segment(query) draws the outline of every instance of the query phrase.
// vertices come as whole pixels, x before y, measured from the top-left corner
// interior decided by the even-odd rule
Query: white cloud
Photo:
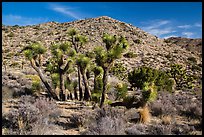
[[[190,25],[181,25],[176,27],[179,27],[177,28],[187,29],[193,27]]]
[[[174,29],[170,26],[168,25],[172,22],[168,20],[155,20],[145,23],[149,26],[141,27],[141,28],[145,31],[151,34],[155,35],[159,37],[162,37],[162,35],[169,34],[176,32],[177,31],[173,30]]]
[[[197,27],[202,27],[202,24],[198,23],[195,23],[194,26]]]
[[[46,22],[49,20],[46,18],[40,18],[42,17],[36,18],[25,17],[18,15],[14,15],[10,14],[8,15],[3,15],[2,18],[2,23],[5,25],[13,25],[11,26],[16,25],[22,26],[29,25],[34,25]]]
[[[72,11],[76,9],[69,7],[65,6],[67,7],[63,6],[54,4],[50,4],[50,9],[57,12],[64,14],[75,19],[81,19],[84,17],[81,17],[80,13],[75,11]]]
[[[162,38],[166,39],[172,37],[179,37],[176,35],[169,35]]]
[[[188,38],[192,37],[194,34],[195,33],[189,32],[182,32],[182,35],[186,36]]]
[[[177,31],[172,30],[172,28],[156,28],[154,29],[148,30],[148,32],[157,36],[161,37],[161,35],[172,33]]]
[[[146,27],[142,27],[148,30],[160,27],[161,26],[165,25],[171,22],[167,20],[153,20],[155,21],[145,22],[145,24],[149,25]]]

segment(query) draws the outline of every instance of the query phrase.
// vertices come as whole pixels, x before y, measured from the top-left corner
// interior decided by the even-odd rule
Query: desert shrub
[[[6,86],[3,86],[2,84],[2,102],[4,100],[11,99],[13,97],[13,93],[14,91],[10,88]]]
[[[183,105],[183,109],[180,110],[181,115],[184,115],[191,118],[202,120],[202,102],[196,99],[197,100],[192,101],[188,101],[184,104]]]
[[[136,56],[138,55],[133,52],[129,52],[123,55],[123,56],[127,58],[131,58],[138,57]]]
[[[14,62],[9,65],[11,67],[20,67],[20,64],[18,62]]]
[[[164,42],[169,43],[171,43],[171,41],[167,39],[165,39]]]
[[[83,126],[85,122],[85,118],[83,114],[71,114],[71,118],[70,116],[69,121],[72,125],[72,126],[76,128],[77,127]]]
[[[134,124],[134,125],[126,129],[126,134],[129,135],[171,135],[172,133],[171,131],[172,127],[170,126],[163,125],[159,124],[153,125],[149,125],[147,126],[143,124]]]
[[[157,85],[158,91],[160,91],[165,90],[169,92],[173,92],[174,81],[171,79],[170,78],[166,72],[164,71],[159,71],[158,69],[157,74],[157,76],[155,82],[156,87]]]
[[[108,108],[99,109],[95,110],[93,117],[91,118],[92,120],[87,127],[88,127],[86,131],[81,133],[81,134],[86,135],[120,135],[125,134],[125,122],[123,118],[124,111],[119,109],[107,107]]]
[[[124,115],[125,113],[124,108],[115,108],[107,106],[105,106],[101,109],[98,109],[100,108],[94,110],[91,115],[88,119],[88,123],[86,123],[87,130],[83,132],[81,132],[81,134],[86,135],[109,135],[107,134],[116,135],[125,134],[125,123],[126,121]]]
[[[171,59],[172,57],[172,55],[170,54],[164,56],[168,59]]]
[[[133,40],[135,42],[133,43],[140,44],[143,42],[139,39]]]
[[[136,87],[142,89],[144,87],[145,83],[149,83],[154,81],[156,78],[157,72],[152,69],[153,68],[145,67],[141,67],[137,69],[135,69],[131,72],[128,75],[128,80],[130,83],[132,87]]]
[[[201,67],[198,65],[193,64],[191,68],[193,72],[194,70],[196,71],[199,70],[197,71],[201,71],[202,65]]]
[[[174,84],[172,80],[170,78],[165,71],[157,70],[158,69],[153,69],[149,67],[140,67],[138,68],[133,70],[132,72],[128,73],[128,81],[130,82],[131,86],[132,87],[136,87],[140,89],[142,89],[146,86],[147,87],[153,83],[154,83],[155,89],[156,87],[158,91],[162,90],[166,90],[170,92],[172,92],[173,84]]]
[[[22,96],[19,100],[19,101],[17,105],[17,109],[14,108],[13,107],[5,117],[5,119],[9,121],[8,122],[3,124],[2,127],[7,127],[8,131],[7,134],[26,135],[38,134],[42,134],[46,133],[48,134],[52,134],[54,130],[44,127],[54,127],[53,125],[55,121],[59,116],[61,112],[53,101],[46,98],[39,98],[35,99],[34,97],[28,96]],[[13,123],[11,124],[7,125],[9,124],[7,123]],[[40,132],[35,132],[38,131]]]
[[[197,98],[195,98],[192,100],[193,97],[189,96],[184,94],[185,95],[180,94],[176,95],[172,94],[169,94],[165,92],[159,92],[159,94],[157,100],[151,103],[150,106],[152,115],[156,116],[167,115],[173,116],[175,115],[188,116],[188,117],[197,119],[201,120],[202,118],[202,103],[201,99]]]
[[[12,31],[11,33],[6,36],[10,37],[14,37],[14,33]]]
[[[186,89],[184,88],[192,89],[194,86],[193,81],[194,83],[194,79],[193,76],[192,76],[188,74],[187,75],[186,69],[183,68],[182,65],[176,64],[172,64],[169,71],[168,70],[168,75],[175,80],[176,85],[177,89]]]
[[[195,130],[194,126],[190,126],[187,124],[181,125],[177,124],[173,124],[172,123],[171,128],[172,135],[190,135],[191,132],[195,131]]]
[[[121,80],[123,80],[127,79],[127,75],[128,77],[127,72],[127,68],[121,63],[115,63],[113,67],[110,69],[110,73],[117,77]]]
[[[195,103],[192,104],[188,106],[190,107],[187,108],[185,114],[186,112],[186,115],[192,118],[201,118],[202,116],[202,109],[200,109],[201,107],[202,106],[198,107],[199,106]]]
[[[108,117],[102,117],[101,120],[96,123],[92,123],[89,127],[88,131],[86,131],[83,133],[81,134],[86,135],[123,135],[125,134],[124,130],[125,131],[123,120],[122,122],[121,119]]]
[[[135,124],[127,128],[126,129],[125,131],[127,135],[189,135],[192,131],[196,131],[195,130],[194,126],[189,126],[188,124],[184,125],[180,125],[175,123],[173,123],[169,125],[159,124],[148,125],[142,124]]]
[[[143,124],[134,124],[133,126],[126,128],[125,133],[128,135],[147,135],[148,133],[146,130],[146,126]]]
[[[119,99],[124,98],[126,96],[128,89],[128,85],[125,83],[118,83],[116,87],[116,100]]]
[[[151,110],[151,114],[155,116],[168,115],[175,115],[177,112],[175,106],[174,96],[171,94],[169,94],[165,92],[160,92],[162,93],[159,93],[157,100],[151,103],[150,106]]]
[[[195,57],[189,57],[186,59],[193,63],[197,63],[197,61]]]
[[[26,75],[26,77],[31,79],[32,81],[32,88],[31,89],[33,93],[34,93],[40,90],[41,88],[41,80],[39,76],[37,75]]]
[[[170,126],[159,124],[157,124],[155,125],[148,126],[148,134],[153,135],[171,135],[172,133],[171,129],[172,131],[172,127]]]

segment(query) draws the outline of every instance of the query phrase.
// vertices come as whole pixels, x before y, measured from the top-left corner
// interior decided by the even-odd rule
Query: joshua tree
[[[72,29],[68,31],[68,36],[70,37],[70,41],[72,45],[73,45],[76,52],[79,53],[84,44],[87,43],[88,40],[87,37],[83,36],[79,34],[78,33],[75,29]],[[77,66],[78,75],[78,79],[79,93],[79,100],[82,100],[83,96],[82,86],[81,79],[81,74],[80,70],[81,70],[80,66]]]
[[[79,66],[80,70],[80,71],[82,74],[83,79],[85,88],[84,96],[84,100],[88,100],[91,99],[91,94],[88,83],[86,72],[87,72],[87,68],[90,63],[90,58],[89,58],[82,54],[79,54],[79,55],[77,59],[76,64]]]
[[[169,71],[168,72],[169,76],[174,79],[176,83],[176,87],[179,89],[186,88],[192,89],[194,86],[193,84],[194,80],[193,76],[192,76],[188,74],[187,75],[186,69],[183,68],[182,65],[178,64],[171,64],[171,67]]]
[[[108,34],[104,34],[102,38],[104,43],[105,43],[105,48],[104,48],[101,46],[97,47],[95,50],[96,57],[95,58],[96,64],[102,67],[103,69],[103,90],[101,98],[100,107],[104,107],[103,106],[105,99],[105,95],[107,90],[107,86],[108,74],[110,69],[114,63],[115,60],[121,58],[122,54],[123,53],[126,48],[127,50],[128,45],[129,45],[127,41],[124,37],[118,37],[114,35],[114,36]]]
[[[60,98],[63,102],[67,98],[65,94],[65,74],[68,72],[70,72],[70,66],[72,62],[72,57],[76,56],[75,55],[75,50],[71,48],[71,44],[67,42],[59,44],[54,44],[51,46],[51,50],[52,56],[48,62],[47,67],[47,71],[48,71],[52,74],[56,74],[58,76],[60,92]]]
[[[42,55],[46,52],[46,48],[39,43],[34,43],[28,46],[23,49],[25,57],[29,60],[31,65],[33,68],[38,74],[41,80],[45,86],[48,92],[48,94],[52,96],[53,98],[54,99],[59,100],[58,97],[54,91],[53,91],[46,78],[45,78],[41,69],[41,61],[40,59]]]

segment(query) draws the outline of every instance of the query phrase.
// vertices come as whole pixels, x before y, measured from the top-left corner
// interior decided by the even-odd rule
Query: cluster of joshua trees
[[[54,41],[49,48],[51,55],[43,65],[43,55],[47,50],[42,44],[38,43],[33,43],[28,46],[24,47],[23,51],[25,56],[29,60],[32,67],[38,74],[42,82],[46,88],[49,96],[56,100],[64,101],[68,99],[73,99],[72,93],[74,92],[74,99],[81,100],[90,101],[100,102],[100,107],[103,107],[105,101],[106,95],[108,88],[108,76],[111,69],[114,66],[115,60],[120,58],[124,55],[127,50],[129,46],[128,41],[122,36],[111,35],[107,34],[103,34],[102,38],[104,45],[97,46],[91,51],[85,52],[82,50],[88,41],[88,37],[81,35],[76,29],[72,29],[67,32],[68,41],[56,43]],[[142,102],[142,106],[146,106],[147,102],[151,101],[155,99],[157,95],[157,91],[162,90],[166,90],[173,93],[173,86],[175,83],[178,89],[184,87],[189,88],[193,88],[193,77],[187,74],[185,69],[183,69],[181,65],[175,64],[171,66],[170,71],[162,71],[143,66],[128,73],[128,80],[132,87],[142,89]],[[124,84],[120,85],[118,91],[120,91],[123,97],[123,100],[127,100],[128,97],[126,97],[127,89]],[[92,73],[94,76],[94,84],[93,89],[91,89],[88,80]],[[78,81],[73,81],[70,75],[73,71],[77,72]],[[49,72],[51,81],[51,85],[45,76],[45,72]],[[131,100],[132,96],[127,102],[134,102]],[[124,102],[122,104],[128,104],[130,103]]]
[[[39,42],[33,43],[23,49],[25,57],[29,60],[32,67],[38,74],[42,82],[46,88],[49,96],[56,100],[64,101],[69,98],[73,98],[72,95],[66,92],[72,84],[72,89],[74,89],[74,98],[80,100],[92,100],[92,92],[101,94],[100,101],[100,107],[102,107],[104,103],[105,99],[105,95],[107,90],[107,84],[108,74],[110,69],[113,65],[115,60],[121,57],[128,47],[128,43],[126,39],[121,36],[119,37],[115,35],[103,34],[102,39],[106,46],[99,46],[94,49],[90,57],[90,54],[82,53],[82,49],[88,41],[88,37],[81,35],[76,29],[72,29],[68,31],[67,35],[69,39],[68,41],[59,43],[52,43],[49,49],[51,51],[51,55],[47,61],[43,65],[43,55],[48,50],[41,44]],[[92,71],[94,75],[94,89],[95,90],[91,91],[88,81],[89,75]],[[70,73],[77,70],[78,81],[73,82],[70,78]],[[46,71],[50,73],[51,85],[45,75]],[[59,96],[56,91],[57,87],[59,90]],[[83,89],[81,81],[83,81],[84,88]],[[75,89],[78,85],[78,91]]]

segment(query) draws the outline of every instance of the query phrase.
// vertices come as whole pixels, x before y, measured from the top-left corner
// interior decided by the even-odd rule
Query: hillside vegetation
[[[202,41],[184,38],[175,38],[161,39],[142,30],[132,25],[111,18],[106,16],[96,18],[93,18],[64,23],[50,22],[42,24],[30,26],[2,26],[2,93],[3,119],[4,123],[2,127],[3,134],[88,134],[124,134],[128,135],[147,134],[202,134],[202,49]]]

